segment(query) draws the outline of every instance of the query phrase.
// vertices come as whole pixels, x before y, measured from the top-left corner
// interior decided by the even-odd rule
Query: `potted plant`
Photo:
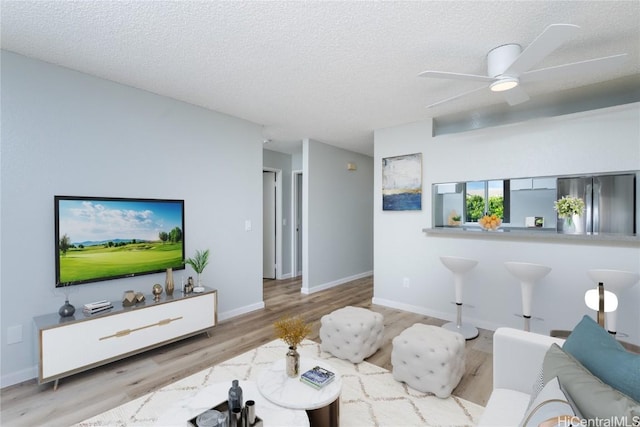
[[[460,215],[454,210],[452,210],[448,217],[448,225],[451,226],[457,226],[461,225],[461,215]]]
[[[572,224],[572,219],[574,215],[581,216],[584,211],[585,207],[585,203],[581,198],[570,196],[563,196],[562,198],[554,202],[554,210],[556,210],[559,218],[565,219],[567,224],[570,225]]]
[[[209,260],[209,249],[203,250],[205,251],[196,250],[195,255],[191,258],[187,258],[184,262],[189,265],[193,268],[197,275],[197,283],[198,287],[201,287],[201,281],[200,277],[203,271],[208,264]]]

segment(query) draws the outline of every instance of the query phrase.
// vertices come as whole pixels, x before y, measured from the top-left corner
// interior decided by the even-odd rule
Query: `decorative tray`
[[[228,401],[225,400],[200,414],[192,418],[188,421],[189,425],[196,427],[225,427],[234,425],[228,419]],[[221,424],[212,424],[205,421],[203,424],[201,418],[201,424],[198,424],[198,419],[203,415],[211,410],[217,411],[227,415],[224,420],[226,420]],[[241,419],[236,423],[237,427],[263,427],[263,420],[256,415],[254,423],[251,424],[245,419],[246,411],[243,411],[243,415]],[[209,416],[205,418],[210,419]]]

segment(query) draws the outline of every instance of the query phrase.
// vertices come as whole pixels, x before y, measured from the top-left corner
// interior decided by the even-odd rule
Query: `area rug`
[[[305,339],[298,350],[301,355],[326,361],[342,375],[343,384],[340,407],[340,425],[347,427],[465,426],[472,426],[477,423],[483,411],[483,407],[455,396],[444,399],[437,398],[432,393],[421,393],[393,379],[391,372],[367,362],[356,364],[336,358],[320,349],[320,344]],[[170,402],[182,399],[213,383],[230,382],[234,379],[255,381],[263,368],[283,357],[287,350],[286,343],[276,340],[216,365],[120,406],[79,423],[77,427],[115,426],[121,427],[158,426],[158,417]]]

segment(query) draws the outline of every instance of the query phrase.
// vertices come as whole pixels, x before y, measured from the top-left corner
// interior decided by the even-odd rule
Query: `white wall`
[[[220,319],[262,307],[262,183],[262,144],[261,127],[249,122],[3,51],[2,55],[1,262],[1,343],[2,387],[34,377],[37,360],[32,317],[57,311],[64,301],[63,296],[54,294],[54,195],[138,197],[185,199],[185,236],[187,255],[205,247],[211,250],[211,262],[203,274],[204,284],[218,289]],[[87,302],[104,299],[119,303],[125,290],[132,289],[149,294],[153,283],[164,281],[164,274],[80,285],[69,298],[78,310]],[[7,345],[6,332],[10,326],[23,327],[23,342]],[[244,232],[245,219],[253,222],[253,232]]]
[[[553,268],[552,272],[540,282],[534,294],[533,316],[543,318],[532,322],[532,330],[546,334],[552,329],[571,329],[585,313],[595,316],[584,304],[584,291],[595,286],[586,275],[587,269],[598,268],[640,271],[640,249],[637,244],[546,243],[515,239],[484,239],[480,237],[439,237],[426,235],[421,230],[432,226],[431,184],[441,182],[469,181],[497,178],[640,170],[640,104],[571,115],[432,138],[432,123],[427,121],[375,131],[374,214],[375,237],[374,246],[374,303],[385,305],[450,320],[455,320],[454,294],[451,274],[439,261],[440,255],[454,255],[479,259],[479,265],[469,273],[463,300],[474,307],[464,307],[463,318],[481,327],[493,329],[501,325],[522,328],[522,319],[513,315],[521,312],[519,285],[503,266],[504,260],[523,261],[545,264]],[[423,153],[423,210],[419,212],[383,212],[381,197],[381,158],[417,152]],[[640,285],[636,285],[621,298],[618,314],[618,331],[630,335],[626,340],[640,345]],[[405,276],[410,282],[409,288],[402,287]]]
[[[303,276],[302,293],[316,292],[364,276],[370,275],[373,269],[373,213],[372,197],[373,191],[373,159],[367,156],[338,148],[312,140],[303,140]],[[357,171],[347,171],[348,162],[354,162],[357,166]]]

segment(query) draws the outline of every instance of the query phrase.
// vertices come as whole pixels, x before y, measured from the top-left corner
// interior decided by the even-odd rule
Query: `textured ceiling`
[[[569,23],[581,26],[580,34],[563,45],[534,68],[546,67],[622,53],[631,55],[626,64],[613,72],[526,85],[532,100],[538,96],[640,73],[640,1],[502,1],[346,2],[132,1],[1,1],[2,48],[14,52],[242,118],[264,125],[263,137],[274,140],[270,147],[287,151],[287,142],[310,138],[369,155],[373,154],[373,130],[415,121],[502,105],[502,97],[486,90],[428,110],[424,106],[481,85],[477,83],[419,78],[417,74],[427,69],[486,75],[486,52],[504,43],[517,43],[525,47],[551,23]]]

